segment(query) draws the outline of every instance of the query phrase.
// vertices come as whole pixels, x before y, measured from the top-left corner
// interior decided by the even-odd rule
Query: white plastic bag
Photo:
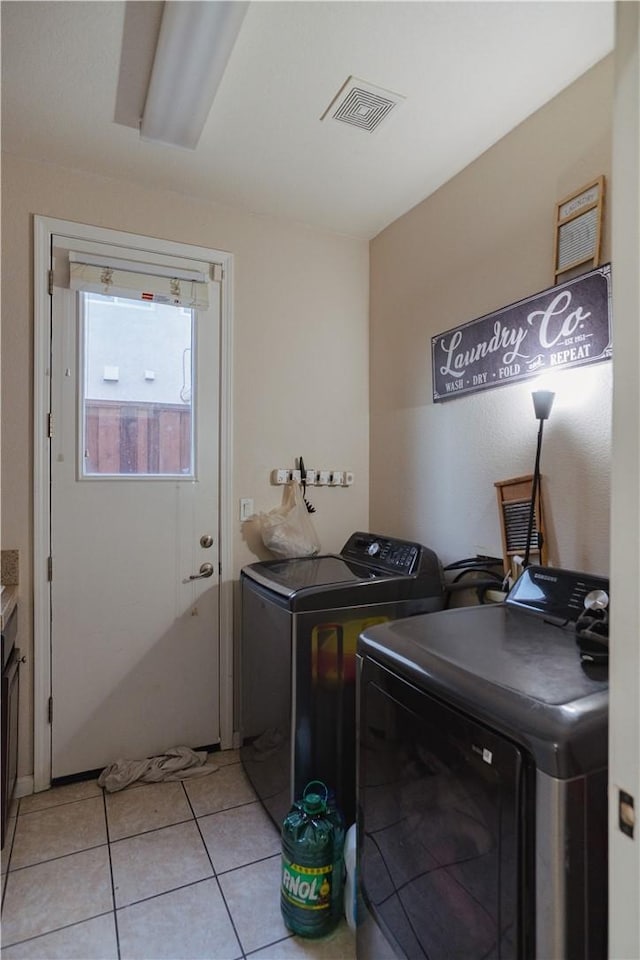
[[[357,866],[356,862],[357,840],[357,828],[355,822],[349,828],[346,834],[344,846],[344,858],[346,877],[344,891],[344,910],[347,923],[351,930],[355,931],[358,919],[357,912]]]
[[[320,542],[304,502],[300,483],[295,481],[286,484],[281,505],[266,513],[260,513],[257,518],[264,545],[277,556],[287,558],[317,555],[320,549]]]

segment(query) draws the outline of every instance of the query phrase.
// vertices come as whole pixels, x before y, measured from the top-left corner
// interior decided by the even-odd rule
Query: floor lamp
[[[532,392],[535,415],[539,422],[535,463],[532,486],[532,492],[525,555],[522,568],[527,568],[530,564],[530,552],[537,497],[540,484],[540,460],[544,421],[549,418],[555,395],[554,392],[541,390]],[[538,549],[542,548],[542,534],[538,530]]]

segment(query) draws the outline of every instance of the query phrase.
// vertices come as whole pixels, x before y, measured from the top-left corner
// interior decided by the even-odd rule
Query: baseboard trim
[[[34,790],[34,779],[33,775],[17,778],[14,793],[14,798],[16,799],[33,794]]]

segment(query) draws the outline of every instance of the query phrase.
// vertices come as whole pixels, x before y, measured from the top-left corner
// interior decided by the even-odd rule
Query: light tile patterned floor
[[[280,836],[257,801],[234,750],[212,756],[220,769],[205,777],[185,781],[131,786],[115,794],[104,794],[95,781],[69,784],[15,802],[2,859],[2,960],[13,958],[36,960],[297,960],[355,960],[355,939],[344,921],[329,937],[313,941],[291,936],[281,919],[279,902]]]

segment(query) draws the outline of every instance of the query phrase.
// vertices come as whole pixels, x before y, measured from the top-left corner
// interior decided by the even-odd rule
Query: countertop
[[[18,585],[4,585],[0,597],[0,629],[3,630],[8,622],[11,615],[17,604],[18,598]]]

